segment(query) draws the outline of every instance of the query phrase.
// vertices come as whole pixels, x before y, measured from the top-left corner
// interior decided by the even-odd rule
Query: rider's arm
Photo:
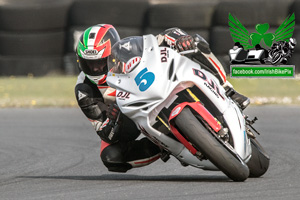
[[[193,60],[199,63],[204,67],[212,72],[219,80],[222,85],[226,82],[226,74],[224,69],[222,65],[216,57],[211,51],[208,42],[204,38],[197,34],[193,37],[189,35],[184,31],[178,28],[170,28],[161,33],[156,36],[160,46],[164,46],[175,47],[178,51],[193,50],[196,48],[195,44],[197,44],[197,47],[200,51],[187,56]]]
[[[180,29],[175,27],[176,28],[170,28],[157,35],[156,37],[160,46],[168,46],[172,47],[175,46],[175,41],[181,37],[184,36],[188,35],[187,33]]]
[[[109,111],[108,106],[104,103],[104,99],[102,95],[95,84],[90,81],[86,78],[82,72],[78,77],[77,83],[75,87],[75,93],[78,104],[84,114],[92,124],[95,130],[101,139],[109,143],[113,143],[117,140],[111,132],[115,123],[110,123],[110,121],[107,117]]]

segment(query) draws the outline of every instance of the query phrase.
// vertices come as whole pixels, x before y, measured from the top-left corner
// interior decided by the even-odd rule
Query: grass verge
[[[273,104],[300,105],[300,79],[277,79],[273,78],[265,79],[254,79],[230,79],[229,80],[237,91],[251,98],[251,103],[256,104]]]
[[[74,87],[76,83],[77,77],[69,76],[60,76],[56,77],[52,76],[48,77],[31,77],[33,76],[25,77],[15,77],[4,77],[0,78],[0,107],[63,107],[67,107],[78,106],[74,94]]]
[[[59,76],[37,77],[27,76],[29,77],[10,77],[0,77],[0,107],[72,107],[76,107],[77,103],[74,94],[74,88],[77,78],[76,76]],[[237,91],[251,98],[251,102],[256,105],[265,104],[283,104],[300,105],[300,79],[229,79],[229,80]]]

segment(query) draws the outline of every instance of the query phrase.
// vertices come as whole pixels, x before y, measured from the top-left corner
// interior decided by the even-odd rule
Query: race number
[[[149,73],[147,68],[144,68],[143,70],[138,73],[134,80],[135,80],[136,83],[139,88],[139,90],[143,92],[144,91],[145,91],[151,86],[155,79],[155,77],[154,73],[150,72]]]

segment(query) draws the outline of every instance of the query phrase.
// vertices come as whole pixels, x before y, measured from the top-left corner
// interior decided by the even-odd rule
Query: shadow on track
[[[37,179],[53,179],[74,180],[95,181],[160,181],[165,182],[163,181],[170,182],[232,182],[228,177],[224,176],[204,176],[196,175],[186,176],[188,175],[180,176],[176,175],[156,176],[144,176],[134,175],[114,174],[105,174],[107,175],[95,176],[19,176],[15,178]]]

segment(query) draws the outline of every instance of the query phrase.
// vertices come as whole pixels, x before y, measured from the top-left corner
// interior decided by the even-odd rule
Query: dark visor
[[[79,59],[79,63],[82,70],[85,74],[93,76],[97,76],[102,75],[107,73],[107,58],[108,57],[95,60],[90,60],[84,59],[79,56],[78,55]]]

